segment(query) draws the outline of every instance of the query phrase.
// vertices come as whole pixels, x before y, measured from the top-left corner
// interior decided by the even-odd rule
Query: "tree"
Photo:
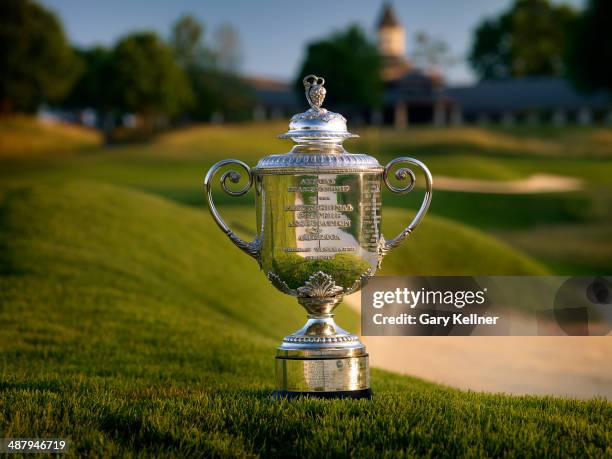
[[[414,50],[412,54],[412,60],[418,68],[422,68],[442,74],[442,68],[455,64],[456,60],[450,55],[448,44],[442,40],[438,39],[427,34],[426,32],[420,31],[415,34],[414,41]]]
[[[231,73],[236,73],[240,66],[242,59],[242,54],[240,38],[238,32],[231,24],[223,23],[215,30],[213,52],[214,52],[215,66],[220,71]]]
[[[225,31],[217,35],[214,50],[207,46],[203,39],[204,26],[194,17],[190,15],[184,15],[173,26],[170,42],[179,63],[186,73],[193,91],[195,102],[189,110],[189,115],[193,118],[199,120],[210,120],[215,113],[222,113],[225,119],[232,120],[240,120],[250,116],[254,105],[254,97],[252,89],[238,76],[234,74],[239,61],[239,40],[237,32],[230,26],[225,26],[220,29]]]
[[[612,3],[608,0],[590,0],[584,12],[577,22],[574,34],[567,56],[567,67],[570,78],[579,88],[589,90],[596,90],[600,89],[612,91],[612,29],[609,24],[612,16]]]
[[[342,105],[356,110],[378,106],[382,101],[382,82],[380,77],[381,59],[376,46],[368,40],[363,31],[357,26],[353,25],[348,27],[345,31],[334,33],[328,38],[309,44],[295,84],[301,95],[304,91],[302,79],[305,75],[314,74],[325,77],[329,105]]]
[[[150,124],[154,117],[160,115],[175,116],[190,105],[193,97],[189,81],[181,68],[177,65],[172,50],[153,33],[143,32],[132,34],[122,39],[113,50],[111,57],[112,78],[109,82],[111,102],[120,110],[134,112],[141,116],[145,123]]]
[[[254,104],[254,96],[252,88],[239,76],[214,70],[207,70],[192,74],[191,79],[197,103],[193,107],[190,112],[195,119],[204,120],[210,120],[214,114],[222,114],[225,120],[234,121],[244,120],[252,116]]]
[[[84,69],[80,76],[77,80],[68,96],[61,104],[67,107],[80,108],[88,107],[100,110],[109,110],[113,108],[109,92],[109,83],[113,78],[111,66],[112,60],[112,52],[106,48],[100,47],[95,47],[87,50],[76,50],[77,55],[81,61]]]
[[[183,15],[173,24],[170,40],[170,45],[174,51],[178,64],[187,71],[194,70],[202,70],[212,66],[213,60],[212,52],[203,44],[204,27],[196,18],[191,15]]]
[[[69,91],[80,71],[79,61],[68,44],[60,23],[54,15],[33,1],[29,0],[1,0],[0,5],[0,113],[15,111],[33,111],[43,101],[51,102],[58,101]]]
[[[496,18],[484,20],[476,29],[469,60],[476,73],[483,79],[527,76],[528,75],[562,75],[566,71],[563,64],[568,42],[568,31],[572,26],[577,16],[577,12],[567,5],[555,5],[546,0],[517,0],[511,8]]]

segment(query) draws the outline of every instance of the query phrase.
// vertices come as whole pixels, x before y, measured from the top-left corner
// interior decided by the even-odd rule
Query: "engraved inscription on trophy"
[[[336,174],[297,176],[297,185],[288,186],[287,191],[294,196],[294,204],[285,206],[285,212],[291,213],[294,217],[288,219],[288,228],[295,228],[296,234],[296,248],[286,246],[282,251],[302,254],[306,260],[324,259],[330,259],[339,253],[349,253],[357,251],[355,240],[344,230],[352,227],[352,221],[347,214],[354,211],[355,207],[346,197],[353,187],[349,184],[343,183]]]
[[[301,254],[306,260],[329,259],[340,253],[353,253],[360,255],[375,253],[380,234],[380,177],[374,174],[365,174],[349,177],[345,175],[327,174],[319,175],[297,176],[295,183],[286,188],[294,204],[286,205],[284,210],[291,215],[287,220],[288,227],[296,230],[296,247],[283,247],[285,253]]]
[[[361,232],[362,240],[362,246],[371,252],[375,252],[380,236],[381,207],[380,196],[380,188],[379,179],[374,175],[364,176],[363,191],[361,195],[360,207],[362,216],[362,228]]]
[[[304,378],[307,383],[308,387],[315,389],[313,390],[323,391],[327,390],[326,385],[325,369],[324,367],[325,361],[315,361],[317,360],[311,362],[307,361],[304,362],[303,371],[304,369]]]
[[[347,387],[369,386],[369,380],[367,372],[363,371],[367,366],[367,359],[348,359],[338,360],[330,359],[326,360],[305,361],[303,365],[304,379],[309,387],[315,390],[326,391],[340,390]]]

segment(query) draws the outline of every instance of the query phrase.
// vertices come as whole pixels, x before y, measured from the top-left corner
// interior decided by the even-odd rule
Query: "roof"
[[[299,100],[294,91],[289,89],[285,90],[263,90],[255,89],[255,98],[257,102],[267,107],[281,108],[288,111],[298,111],[301,107],[298,101]]]
[[[399,21],[391,4],[386,2],[385,2],[381,16],[378,24],[378,28],[389,27],[401,27],[401,23]]]
[[[254,90],[256,102],[267,107],[281,108],[288,111],[294,111],[300,108],[299,100],[292,86],[289,82],[259,77],[248,77],[244,79]]]
[[[410,103],[417,103],[432,102],[436,100],[440,97],[440,91],[441,81],[438,76],[433,76],[419,69],[413,69],[400,78],[389,83],[385,92],[384,99],[385,104],[394,104],[399,101],[404,101]]]
[[[557,77],[527,77],[485,81],[472,86],[448,88],[445,91],[445,95],[459,103],[465,112],[493,112],[516,111],[535,109],[558,109],[573,110],[581,108],[603,108],[612,107],[612,94],[604,92],[581,93],[565,80]]]
[[[290,83],[285,81],[255,76],[248,76],[243,79],[251,86],[257,90],[285,91],[290,90]]]

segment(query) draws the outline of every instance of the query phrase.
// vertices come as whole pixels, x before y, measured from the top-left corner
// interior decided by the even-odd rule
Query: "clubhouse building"
[[[517,124],[552,124],[560,126],[567,123],[588,124],[612,124],[612,95],[604,92],[585,94],[579,92],[563,79],[556,77],[532,77],[485,81],[467,86],[447,87],[441,74],[414,67],[406,55],[406,31],[391,5],[386,2],[377,25],[378,47],[383,59],[381,74],[385,87],[382,108],[366,112],[357,117],[361,122],[378,125],[387,125],[402,129],[412,125],[427,125],[446,126],[467,123],[512,125]],[[260,79],[248,79],[255,91],[257,103],[253,115],[256,120],[285,117],[304,109],[290,83]]]

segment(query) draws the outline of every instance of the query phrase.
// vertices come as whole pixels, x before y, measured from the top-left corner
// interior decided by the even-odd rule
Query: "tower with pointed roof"
[[[386,57],[403,57],[406,51],[405,42],[405,29],[400,23],[391,4],[387,2],[383,5],[383,10],[378,25],[378,44],[380,53]]]
[[[398,79],[410,70],[410,65],[405,55],[406,51],[406,41],[405,30],[398,18],[390,2],[384,2],[383,9],[378,24],[378,46],[380,54],[383,58],[382,75],[383,80],[387,81]]]

